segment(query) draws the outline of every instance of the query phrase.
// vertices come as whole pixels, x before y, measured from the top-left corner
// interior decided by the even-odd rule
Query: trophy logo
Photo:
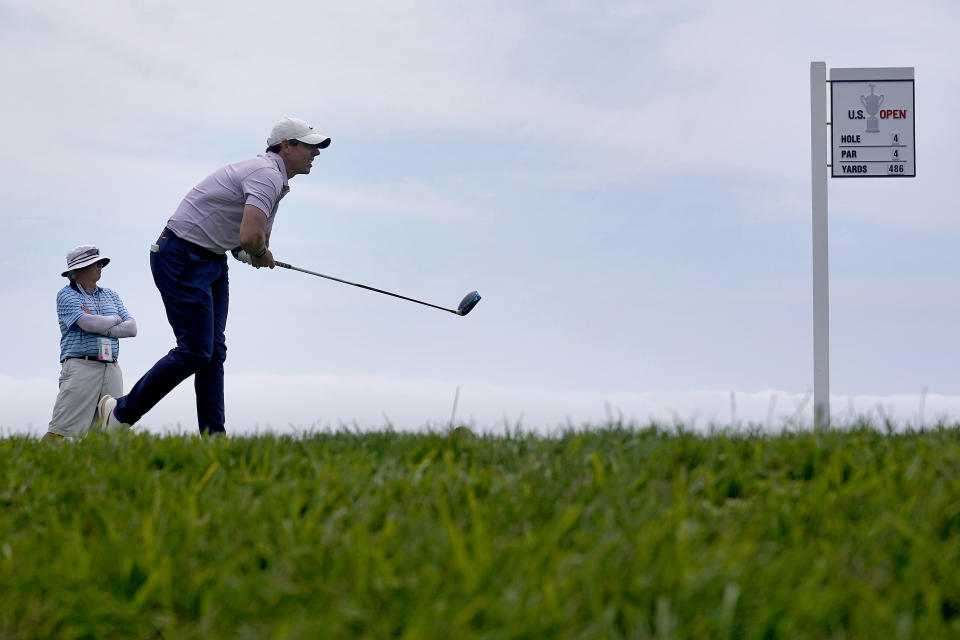
[[[859,98],[869,115],[866,122],[866,133],[875,133],[879,132],[879,122],[876,116],[885,98],[884,94],[876,95],[874,91],[875,87],[874,83],[868,83],[870,90],[870,95],[860,95]]]

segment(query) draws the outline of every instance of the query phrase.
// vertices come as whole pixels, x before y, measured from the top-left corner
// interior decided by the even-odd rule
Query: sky
[[[960,5],[951,1],[849,3],[740,1],[444,2],[227,2],[0,0],[0,97],[6,142],[0,150],[5,235],[3,297],[7,302],[5,355],[0,366],[1,431],[43,434],[56,399],[60,335],[54,306],[67,251],[78,244],[95,243],[112,260],[99,283],[118,292],[138,322],[139,336],[121,341],[120,356],[126,390],[175,343],[149,270],[148,249],[188,189],[219,167],[262,153],[271,127],[283,115],[303,118],[332,140],[308,174],[293,178],[274,225],[271,247],[277,260],[452,308],[472,289],[484,298],[468,317],[460,317],[296,272],[253,269],[231,259],[226,374],[227,430],[232,433],[350,428],[439,429],[453,421],[489,431],[511,427],[545,431],[617,420],[695,426],[757,424],[773,428],[810,423],[813,370],[810,147],[810,67],[915,67],[916,179],[834,179],[829,182],[831,407],[835,421],[863,415],[904,424],[960,419],[959,341],[960,227],[957,206],[960,73],[956,43]],[[143,418],[138,428],[158,432],[196,430],[193,386],[188,380]]]

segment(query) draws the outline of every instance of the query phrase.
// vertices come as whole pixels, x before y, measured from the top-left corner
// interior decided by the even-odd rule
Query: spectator
[[[43,439],[54,439],[67,436],[80,437],[99,424],[98,401],[104,394],[121,394],[123,388],[122,373],[118,364],[119,338],[136,336],[137,331],[136,322],[125,307],[119,295],[112,290],[97,286],[104,268],[111,259],[101,255],[99,249],[92,245],[81,245],[67,253],[67,270],[60,274],[70,280],[57,294],[57,310],[61,332],[60,349],[61,374],[59,380],[59,391],[48,430]]]

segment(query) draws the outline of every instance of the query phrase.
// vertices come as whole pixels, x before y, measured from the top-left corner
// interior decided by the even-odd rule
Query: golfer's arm
[[[266,229],[267,215],[262,210],[252,205],[245,205],[240,227],[240,240],[242,248],[251,255],[254,255],[263,249],[266,245],[267,240]]]

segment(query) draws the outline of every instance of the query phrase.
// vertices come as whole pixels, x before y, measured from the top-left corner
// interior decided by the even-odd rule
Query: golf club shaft
[[[459,315],[457,311],[418,300],[362,284],[348,281],[343,279],[297,267],[284,262],[275,261],[276,266],[305,273],[346,284],[358,287],[391,296],[448,312]]]

